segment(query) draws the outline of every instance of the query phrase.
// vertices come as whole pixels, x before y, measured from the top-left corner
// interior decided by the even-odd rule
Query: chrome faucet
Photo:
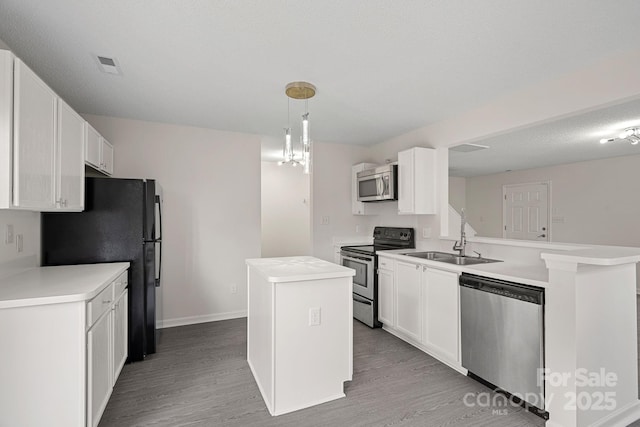
[[[461,209],[461,229],[460,234],[461,236],[460,241],[456,241],[453,247],[453,251],[459,251],[459,256],[463,257],[465,256],[466,240],[466,235],[465,231],[466,221],[464,210],[465,209]]]

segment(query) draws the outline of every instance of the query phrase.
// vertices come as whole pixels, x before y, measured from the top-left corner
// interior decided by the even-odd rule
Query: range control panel
[[[414,232],[413,228],[389,227],[375,227],[373,233],[374,245],[398,245],[402,247],[407,247],[414,248]]]

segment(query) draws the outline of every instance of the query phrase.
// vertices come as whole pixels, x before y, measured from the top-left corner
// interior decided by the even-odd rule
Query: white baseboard
[[[247,310],[240,310],[240,311],[194,316],[162,320],[157,322],[157,329],[165,328],[188,325],[232,319],[247,317]]]

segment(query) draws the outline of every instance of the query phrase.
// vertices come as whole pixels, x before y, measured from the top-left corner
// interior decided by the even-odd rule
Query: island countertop
[[[108,263],[41,267],[33,268],[17,274],[0,279],[0,309],[81,301],[88,300],[94,297],[121,274],[129,268],[129,262],[120,262],[118,263]]]
[[[267,279],[268,282],[276,283],[326,279],[344,277],[350,277],[355,275],[355,270],[333,263],[310,256],[296,256],[294,257],[262,258],[247,259],[246,264],[254,269]]]

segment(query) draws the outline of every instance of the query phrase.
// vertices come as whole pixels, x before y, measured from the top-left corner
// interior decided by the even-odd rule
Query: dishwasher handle
[[[532,286],[490,278],[463,273],[460,277],[459,283],[461,287],[471,288],[481,292],[485,292],[538,305],[544,305],[544,289]]]

